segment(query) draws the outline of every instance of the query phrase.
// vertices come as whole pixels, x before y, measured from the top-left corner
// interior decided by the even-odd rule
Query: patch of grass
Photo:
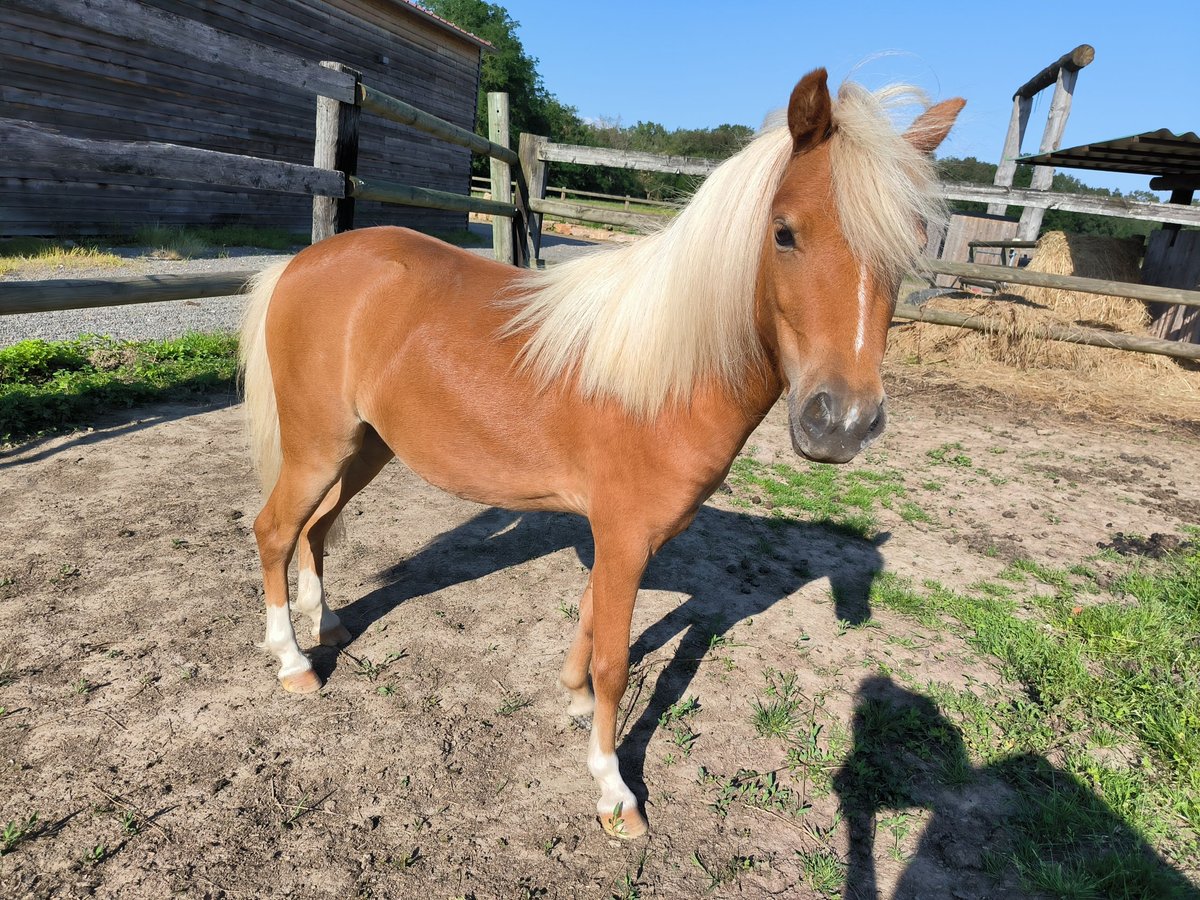
[[[213,227],[169,226],[155,225],[138,228],[131,237],[132,244],[153,248],[153,256],[169,259],[185,259],[217,252],[222,249],[232,247],[250,247],[285,252],[309,243],[308,236],[278,228],[268,228],[234,225]]]
[[[0,275],[33,268],[49,267],[60,268],[86,268],[97,267],[110,268],[122,265],[124,261],[115,255],[92,245],[78,245],[71,241],[37,238],[14,238],[0,241]]]
[[[731,469],[730,483],[741,491],[768,499],[775,515],[800,514],[811,520],[827,522],[850,535],[867,538],[874,533],[876,525],[875,511],[877,506],[892,508],[894,500],[903,499],[906,495],[901,474],[893,470],[875,471],[863,469],[850,470],[830,464],[810,464],[804,472],[785,464],[765,465],[746,455],[735,460]],[[916,516],[919,509],[913,504],[907,515]]]
[[[666,729],[674,745],[682,752],[683,756],[689,756],[699,734],[692,727],[690,722],[700,710],[699,700],[693,696],[687,696],[668,707],[660,716],[658,722],[659,727]]]
[[[157,401],[190,399],[212,393],[232,391],[236,372],[236,337],[230,334],[192,334],[161,341],[124,341],[89,335],[70,341],[27,340],[0,349],[0,441],[14,442],[79,426],[101,412]]]
[[[737,802],[752,808],[762,809],[789,817],[796,817],[805,813],[810,807],[803,794],[783,783],[775,772],[758,772],[742,768],[732,777],[720,777],[701,765],[698,771],[698,783],[716,788],[716,796],[709,806],[721,819],[726,817],[733,803]]]
[[[1011,862],[1029,887],[1061,896],[1174,897],[1170,871],[1146,857],[1139,844],[1143,840],[1175,857],[1200,853],[1200,680],[1200,549],[1190,548],[1159,561],[1136,559],[1101,594],[1091,568],[1060,570],[1021,560],[1002,573],[1005,583],[980,582],[959,593],[929,581],[919,587],[886,572],[875,580],[871,602],[908,614],[927,624],[954,624],[969,646],[997,657],[1004,675],[1021,686],[1024,696],[1012,698],[999,691],[930,690],[926,692],[959,727],[964,747],[1017,787],[1024,803]],[[1053,589],[1052,595],[1033,591],[1018,604],[1017,587],[1031,578]],[[943,776],[970,775],[961,765],[943,767]],[[1057,769],[1044,760],[1054,749],[1063,761]]]
[[[936,448],[926,451],[926,456],[933,464],[946,465],[956,468],[965,468],[969,469],[973,467],[973,463],[970,457],[963,452],[963,445],[959,442],[944,444]]]
[[[505,696],[496,711],[498,715],[507,717],[522,709],[529,707],[533,704],[533,699],[525,695],[518,693],[510,693]]]
[[[754,701],[752,721],[760,737],[788,740],[800,725],[800,708],[803,697],[797,685],[798,677],[795,673],[784,673],[769,668],[763,673],[766,681],[765,698]]]
[[[813,850],[796,850],[807,887],[823,896],[829,898],[840,897],[845,884],[848,867],[833,851],[823,848],[818,848]]]
[[[39,831],[39,815],[35,812],[30,814],[24,820],[10,820],[0,832],[0,857],[16,849],[21,843],[34,837]]]
[[[698,851],[694,851],[689,860],[699,868],[710,880],[707,890],[711,892],[722,886],[733,882],[744,873],[751,871],[759,864],[754,856],[734,855],[722,863],[713,865],[706,863],[700,855]]]

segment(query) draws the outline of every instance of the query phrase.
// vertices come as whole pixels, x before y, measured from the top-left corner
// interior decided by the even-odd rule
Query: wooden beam
[[[1034,328],[1034,335],[1040,338],[1119,350],[1134,351],[1191,360],[1200,360],[1200,345],[1118,333],[1080,326],[1070,326],[1057,323],[1045,323]],[[1002,333],[1010,327],[1004,323],[951,311],[930,309],[905,303],[898,303],[894,313],[895,318],[970,329],[990,333]]]
[[[113,174],[162,178],[188,182],[241,187],[279,192],[337,197],[345,196],[345,183],[339,173],[322,168],[164,143],[95,140],[70,137],[28,122],[0,117],[0,154],[11,161],[50,160],[66,177],[66,173]]]
[[[1186,206],[1174,204],[1151,203],[1079,194],[1071,194],[951,182],[942,182],[941,195],[950,200],[962,200],[988,203],[999,202],[1009,205],[1055,209],[1137,220],[1200,226],[1200,206]]]
[[[356,199],[371,200],[387,203],[460,212],[474,212],[496,216],[511,217],[516,213],[514,205],[391,182],[355,177],[350,178],[353,195]]]
[[[85,279],[58,279],[38,281],[5,283],[0,286],[0,315],[113,306],[237,295],[257,270],[241,270],[214,274],[176,274]]]
[[[1015,96],[1013,102],[1013,109],[1000,160],[994,179],[994,185],[1002,187],[1010,187],[1014,179],[1016,167],[1032,106],[1032,100],[1027,97]],[[1005,215],[1008,207],[1003,203],[988,204],[987,211],[990,215]]]
[[[211,27],[196,20],[165,12],[132,0],[4,0],[4,4],[43,17],[49,17],[84,26],[88,29],[147,43],[188,57],[237,69],[243,77],[252,76],[293,89],[331,97],[346,102],[354,102],[354,81],[341,73],[322,68],[317,64]]]
[[[1161,191],[1192,190],[1200,189],[1200,175],[1167,175],[1152,178],[1149,184],[1150,190]]]
[[[1140,284],[1029,271],[1025,269],[928,259],[922,259],[919,266],[926,271],[966,278],[1012,284],[1016,284],[1129,298],[1143,301],[1192,306],[1200,306],[1200,291],[1194,291]]]
[[[676,174],[707,176],[719,166],[719,161],[691,157],[671,156],[547,142],[541,149],[541,159],[550,162],[561,162],[660,172]]]
[[[1056,150],[1060,147],[1068,118],[1078,71],[1059,66],[1056,84],[1039,150],[1043,154]],[[1027,206],[1022,213],[1017,232],[1017,239],[1036,240],[1044,217],[1044,209]],[[1051,187],[1054,169],[1050,166],[1035,166],[1029,189],[1045,191]]]
[[[1073,73],[1090,64],[1095,59],[1095,50],[1091,45],[1082,44],[1052,63],[1019,88],[1014,94],[1014,98],[1019,97],[1031,98],[1040,91],[1056,82],[1060,71],[1066,70]]]
[[[531,199],[531,207],[534,212],[580,222],[607,224],[631,228],[641,231],[652,231],[665,224],[664,217],[658,216],[632,213],[581,204],[545,199]]]
[[[459,146],[466,147],[474,152],[501,160],[513,166],[519,165],[519,158],[515,152],[465,129],[425,112],[414,106],[361,83],[358,92],[360,104],[364,110],[412,127]]]
[[[343,196],[336,198],[314,197],[311,237],[312,244],[353,227],[355,201],[349,189],[349,178],[357,174],[359,143],[359,126],[361,111],[358,106],[323,96],[317,98],[314,150],[314,166],[324,169],[335,170],[342,176],[344,183]],[[322,61],[322,66],[350,75],[358,83],[361,79],[361,73],[336,62]]]

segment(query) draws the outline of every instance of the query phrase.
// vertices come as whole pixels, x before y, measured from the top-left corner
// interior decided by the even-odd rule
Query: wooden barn
[[[144,0],[5,0],[0,5],[0,117],[30,121],[73,137],[133,141],[156,141],[312,165],[316,103],[313,94],[246,73],[231,53],[197,39],[195,52],[179,52],[178,32],[192,22],[263,46],[265,59],[292,57],[312,62],[332,60],[359,70],[371,85],[464,128],[474,129],[481,57],[490,45],[404,0]],[[278,226],[307,234],[313,215],[309,197],[117,175],[91,176],[56,166],[54,158],[26,159],[0,158],[0,235],[52,235],[122,233],[147,224]],[[470,152],[375,116],[362,122],[358,172],[363,175],[464,194],[469,192]],[[466,214],[360,202],[355,225],[400,224],[433,230],[465,227]],[[166,20],[175,32],[166,40],[154,39]]]

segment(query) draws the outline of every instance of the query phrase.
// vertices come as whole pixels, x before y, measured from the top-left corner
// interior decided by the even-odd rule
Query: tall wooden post
[[[1000,160],[994,180],[995,186],[1012,187],[1016,167],[1032,106],[1032,98],[1019,95],[1013,97],[1013,109]],[[986,212],[991,215],[1005,215],[1008,205],[1002,202],[989,204]]]
[[[519,153],[523,175],[529,192],[528,201],[545,199],[548,176],[548,165],[541,157],[541,149],[549,140],[545,137],[522,132],[519,143]],[[538,266],[541,262],[540,251],[543,215],[529,210],[529,229],[532,240],[532,266]]]
[[[346,189],[344,198],[316,196],[313,203],[312,243],[353,228],[354,201],[351,195],[350,177],[357,174],[360,109],[358,102],[361,73],[337,62],[321,61],[321,66],[350,74],[355,78],[355,103],[345,103],[322,95],[317,98],[316,127],[314,149],[314,167],[337,170],[344,175]]]
[[[1059,149],[1070,109],[1078,71],[1060,67],[1058,71],[1046,126],[1039,149],[1039,153],[1047,153]],[[1038,235],[1045,212],[1044,208],[1026,207],[1023,211],[1017,233],[1017,240],[1036,240]],[[1052,183],[1054,169],[1050,166],[1035,166],[1030,187],[1034,190],[1048,190]]]
[[[504,147],[509,147],[509,94],[502,92],[488,92],[489,140]],[[492,216],[492,222],[494,259],[510,264],[515,264],[512,222],[504,217]],[[492,157],[490,164],[491,190],[492,200],[504,203],[512,203],[512,177],[509,165]]]

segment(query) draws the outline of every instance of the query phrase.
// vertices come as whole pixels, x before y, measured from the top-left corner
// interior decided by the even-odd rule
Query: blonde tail
[[[277,407],[270,366],[266,350],[265,327],[268,308],[278,282],[291,259],[270,266],[254,276],[248,284],[248,300],[241,327],[239,346],[239,374],[243,390],[245,423],[253,465],[265,495],[269,495],[278,478],[282,462]]]

